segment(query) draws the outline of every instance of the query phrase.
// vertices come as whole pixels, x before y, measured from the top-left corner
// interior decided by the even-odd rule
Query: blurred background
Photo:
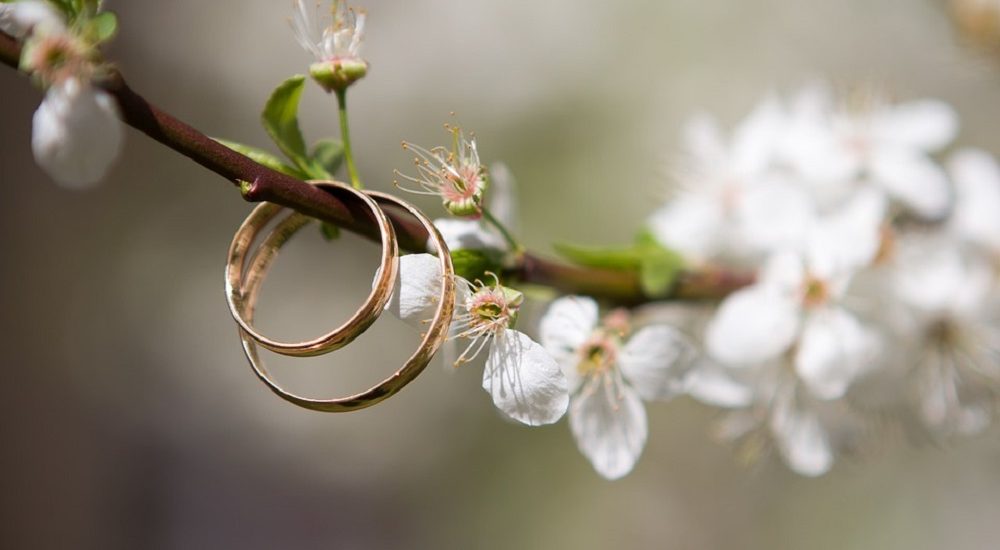
[[[943,448],[892,439],[816,479],[800,478],[774,460],[746,467],[708,434],[717,413],[686,399],[650,406],[650,441],[634,473],[617,483],[600,479],[577,451],[566,424],[530,429],[501,420],[481,388],[478,364],[453,370],[436,364],[402,393],[378,407],[344,416],[305,412],[279,400],[257,382],[246,363],[224,301],[222,267],[231,235],[250,208],[224,180],[131,130],[120,162],[100,189],[79,194],[56,187],[33,163],[30,148],[31,115],[41,97],[26,79],[7,69],[0,71],[0,181],[7,194],[0,203],[0,323],[5,359],[0,391],[0,546],[7,548],[676,548],[841,548],[974,549],[995,547],[1000,527],[1000,440],[996,433]],[[371,0],[365,54],[372,68],[350,97],[355,148],[363,177],[371,188],[391,189],[392,169],[410,167],[400,139],[431,145],[446,141],[441,124],[453,120],[476,132],[485,162],[505,160],[521,184],[521,234],[530,247],[547,253],[550,242],[612,243],[627,240],[664,194],[683,119],[704,109],[732,124],[768,92],[789,92],[813,78],[828,78],[839,86],[876,85],[900,98],[937,97],[952,103],[963,117],[960,142],[1000,153],[1000,63],[966,43],[939,0],[624,0],[619,2]],[[145,97],[209,134],[267,147],[257,116],[272,87],[310,62],[287,28],[290,0],[106,1],[123,25],[108,54]],[[377,248],[350,235],[330,245],[311,229],[290,243],[265,286],[259,317],[263,331],[288,338],[315,336],[340,323],[362,302],[377,264]],[[312,361],[269,359],[292,388],[321,396],[354,392],[395,370],[417,343],[413,331],[388,316],[348,349]],[[304,96],[303,128],[311,140],[337,134],[333,100],[313,85]]]

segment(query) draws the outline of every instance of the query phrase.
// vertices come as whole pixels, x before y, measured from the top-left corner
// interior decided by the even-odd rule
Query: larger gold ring
[[[363,332],[378,318],[391,297],[397,273],[398,263],[398,248],[394,228],[376,202],[367,195],[341,183],[325,182],[310,182],[327,189],[351,193],[365,204],[371,212],[380,230],[382,247],[380,267],[371,292],[363,305],[343,325],[324,335],[311,340],[299,342],[282,342],[267,338],[255,330],[250,319],[243,316],[244,287],[248,284],[243,279],[263,276],[245,273],[247,256],[251,246],[266,225],[279,215],[285,208],[265,202],[254,209],[237,231],[230,246],[226,270],[226,296],[232,316],[245,333],[267,349],[284,355],[300,357],[321,355],[346,345]],[[293,211],[272,234],[281,233],[281,242],[267,247],[261,246],[258,253],[269,254],[271,260],[281,245],[312,219]]]
[[[367,192],[375,201],[403,208],[419,220],[437,246],[442,275],[441,287],[438,299],[438,306],[417,350],[410,356],[400,369],[379,383],[362,392],[344,397],[328,399],[317,399],[301,396],[283,388],[270,376],[259,355],[255,340],[241,329],[241,337],[245,353],[256,375],[270,390],[283,399],[304,408],[324,412],[347,412],[372,406],[395,394],[420,374],[446,339],[455,306],[455,277],[450,255],[445,242],[429,218],[412,205],[393,196],[378,192]],[[274,229],[251,260],[246,279],[241,288],[241,314],[252,323],[259,287],[278,249],[285,242],[298,223],[294,216],[291,216]]]

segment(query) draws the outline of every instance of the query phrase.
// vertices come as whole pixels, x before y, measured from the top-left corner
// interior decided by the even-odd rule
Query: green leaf
[[[314,168],[313,177],[317,179],[332,179],[341,165],[344,159],[344,148],[342,142],[330,139],[324,139],[316,143],[311,158],[312,164]]]
[[[273,91],[266,104],[262,116],[263,126],[269,135],[282,152],[304,172],[308,173],[312,172],[311,160],[307,152],[305,142],[298,121],[297,112],[306,77],[302,75],[296,75],[282,83]]]
[[[490,251],[469,249],[459,249],[451,251],[451,255],[455,273],[469,281],[480,280],[487,280],[486,272],[491,272],[498,273],[501,267],[501,258],[499,254]]]
[[[101,43],[113,38],[117,31],[118,23],[117,16],[111,12],[103,12],[90,19],[87,23],[85,29],[86,35],[95,43]]]
[[[329,241],[333,241],[339,238],[341,232],[339,227],[335,225],[331,224],[327,222],[320,223],[320,230],[321,234],[325,240]]]
[[[675,253],[663,249],[656,251],[650,250],[641,258],[639,269],[640,284],[644,293],[649,297],[657,298],[666,296],[673,286],[683,266],[681,258]]]
[[[297,168],[287,165],[278,157],[264,150],[243,144],[218,138],[212,138],[220,143],[233,150],[250,158],[258,163],[285,174],[300,179],[308,179],[307,175]]]
[[[561,243],[555,243],[554,247],[557,253],[573,263],[587,267],[621,270],[632,270],[639,268],[640,256],[635,248],[611,248],[585,247]]]

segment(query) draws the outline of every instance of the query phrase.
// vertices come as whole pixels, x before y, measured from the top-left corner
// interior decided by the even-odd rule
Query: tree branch
[[[129,87],[120,73],[114,70],[110,76],[94,83],[116,98],[125,123],[210,170],[222,176],[238,187],[247,201],[276,203],[373,239],[378,240],[377,226],[367,209],[354,199],[338,197],[307,183],[268,168],[230,149],[153,105]],[[511,274],[526,282],[553,287],[563,292],[584,294],[621,304],[637,304],[649,299],[642,293],[637,275],[631,272],[584,268],[557,263],[527,252]],[[719,298],[752,281],[749,276],[722,272],[690,272],[682,275],[668,298],[679,299],[704,299]],[[397,211],[386,211],[397,230],[400,245],[408,251],[425,252],[427,231],[407,214]],[[18,68],[22,48],[13,37],[0,31],[0,61],[13,68]]]

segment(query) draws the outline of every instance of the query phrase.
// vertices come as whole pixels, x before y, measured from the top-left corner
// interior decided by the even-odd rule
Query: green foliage
[[[555,248],[558,253],[571,262],[586,267],[635,272],[638,275],[643,292],[649,297],[663,297],[668,294],[685,263],[678,253],[664,247],[645,230],[637,236],[635,242],[629,247],[584,247],[566,244],[556,244]]]
[[[307,172],[311,164],[302,133],[299,126],[297,113],[302,92],[304,88],[305,76],[301,75],[296,75],[279,85],[272,93],[266,103],[262,116],[263,127],[281,151],[301,169]]]
[[[341,232],[339,227],[335,225],[326,222],[320,223],[320,230],[321,234],[325,240],[330,241],[337,240],[340,236]]]
[[[312,153],[311,158],[313,165],[324,172],[322,175],[318,174],[314,174],[315,179],[332,179],[344,160],[344,147],[342,142],[338,140],[324,139],[317,142]]]
[[[218,138],[212,138],[220,143],[233,150],[250,158],[256,162],[274,170],[278,171],[287,175],[301,179],[307,179],[309,176],[297,168],[284,163],[281,159],[269,152],[255,147],[231,141]]]
[[[489,279],[486,275],[487,272],[499,273],[501,266],[501,255],[494,251],[467,249],[451,250],[451,255],[454,268],[456,274],[470,281],[481,280],[485,281]]]
[[[114,37],[117,32],[118,24],[117,16],[111,12],[104,12],[98,14],[86,21],[83,25],[83,35],[90,41],[95,44],[103,43]]]
[[[326,139],[317,142],[312,154],[308,153],[305,141],[299,125],[298,113],[301,96],[305,86],[305,75],[296,75],[283,82],[273,91],[266,104],[262,116],[262,123],[268,134],[278,147],[300,172],[295,176],[304,179],[332,179],[343,158],[343,145],[338,141]]]

